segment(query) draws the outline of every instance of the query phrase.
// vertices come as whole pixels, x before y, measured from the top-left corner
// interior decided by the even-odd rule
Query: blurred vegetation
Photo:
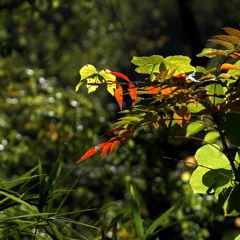
[[[120,1],[34,0],[5,0],[0,2],[0,144],[0,183],[6,185],[7,181],[15,180],[35,166],[39,167],[38,175],[49,174],[56,166],[57,159],[61,162],[56,175],[58,179],[69,173],[68,177],[60,182],[61,194],[45,206],[49,211],[63,213],[88,209],[94,210],[71,216],[76,221],[96,226],[104,230],[103,239],[111,239],[114,225],[112,219],[121,214],[131,212],[131,197],[129,187],[130,182],[134,185],[141,214],[146,226],[175,204],[181,199],[185,199],[181,207],[174,211],[162,224],[158,237],[173,239],[228,239],[224,236],[234,236],[239,233],[237,219],[220,217],[213,219],[211,210],[214,203],[214,198],[198,195],[193,195],[188,182],[192,169],[182,163],[171,162],[161,156],[183,159],[193,155],[200,143],[167,140],[172,131],[180,135],[182,130],[177,129],[152,131],[146,135],[141,134],[124,149],[120,149],[100,163],[98,155],[76,167],[75,161],[90,147],[99,143],[115,117],[118,108],[114,101],[103,90],[93,95],[75,93],[75,86],[79,80],[79,70],[83,65],[90,63],[102,69],[106,68],[124,73],[133,78],[135,77],[130,61],[133,56],[160,54],[164,56],[182,54],[193,57],[195,53],[186,32],[186,28],[179,12],[179,2],[166,0],[150,1],[124,0]],[[226,26],[238,28],[240,17],[239,1],[235,0],[221,2],[214,0],[204,4],[199,0],[182,2],[192,2],[192,10],[203,43],[210,37],[221,32],[221,28]],[[115,220],[118,230],[118,239],[134,239],[136,235],[130,221],[120,218]],[[100,239],[98,230],[77,225],[72,222],[71,227],[88,239]],[[21,205],[15,208],[5,208],[4,213],[6,217],[32,212]],[[41,186],[34,177],[24,190],[30,195],[39,194]],[[32,239],[30,234],[21,233],[19,239]],[[66,237],[76,237],[72,231],[68,232],[63,231]],[[1,229],[7,226],[3,220],[0,224]],[[4,239],[4,234],[0,233],[0,239]]]

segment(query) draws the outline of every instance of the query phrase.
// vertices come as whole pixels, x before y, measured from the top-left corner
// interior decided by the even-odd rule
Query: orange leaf
[[[216,50],[216,51],[205,54],[205,55],[209,56],[208,55],[210,56],[211,55],[220,55],[227,56],[227,52],[223,50]]]
[[[223,64],[222,65],[220,69],[229,69],[240,70],[240,68],[231,64],[225,63]]]
[[[110,153],[112,153],[112,152],[120,142],[119,140],[115,140],[112,144],[110,149]]]
[[[173,116],[174,120],[182,127],[183,127],[182,122],[183,122],[182,117],[181,117],[176,113],[174,113]]]
[[[112,145],[112,142],[107,142],[107,143],[103,148],[101,155],[101,159],[103,159],[108,151]]]
[[[161,91],[163,96],[165,100],[168,100],[170,96],[171,90],[171,88],[167,87],[165,89],[164,87]]]
[[[211,41],[223,46],[229,49],[233,50],[235,47],[233,44],[222,40],[214,39],[210,39],[207,41]]]
[[[235,37],[240,38],[240,31],[236,29],[232,28],[231,28],[225,27],[227,28],[223,28],[224,31],[231,35]]]
[[[154,86],[149,86],[148,88],[154,99],[155,97],[156,99],[156,95],[158,94],[158,88]]]
[[[105,146],[108,142],[103,143],[99,144],[98,145],[91,148],[75,163],[79,163],[79,162],[84,160],[90,157],[95,154]]]
[[[120,110],[122,110],[123,96],[123,91],[122,87],[118,84],[116,90],[115,88],[115,93],[114,94],[117,101],[120,107]]]
[[[119,77],[129,82],[131,82],[127,76],[121,73],[115,72],[110,72],[110,74],[115,75],[113,76]]]
[[[133,99],[131,100],[135,100],[137,97],[137,90],[134,84],[130,84],[127,86],[129,86],[128,90],[129,90],[131,98]]]

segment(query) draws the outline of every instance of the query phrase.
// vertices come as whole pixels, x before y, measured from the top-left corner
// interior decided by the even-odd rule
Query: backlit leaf
[[[116,77],[114,75],[110,74],[110,70],[103,70],[99,72],[99,74],[102,78],[103,76],[104,82],[108,83],[107,84],[107,88],[108,92],[112,95],[114,95],[114,91],[116,88]]]
[[[225,63],[223,64],[222,64],[220,68],[221,70],[224,69],[230,70],[230,69],[234,70],[238,70],[239,72],[240,68],[240,67],[238,67],[234,65],[226,63]]]
[[[131,84],[131,82],[128,86],[128,90],[132,99],[132,100],[136,100],[137,96],[137,89],[134,84]]]
[[[232,76],[238,76],[240,73],[239,69],[230,69],[227,73]],[[240,60],[236,62],[235,62],[234,66],[240,68]]]
[[[121,86],[121,85],[118,84],[116,89],[115,90],[114,95],[119,105],[120,109],[121,110],[122,110],[123,98],[123,90]]]
[[[239,30],[227,27],[226,27],[222,29],[224,30],[224,31],[231,35],[235,37],[240,38],[240,31]]]
[[[223,46],[229,49],[234,50],[235,46],[231,43],[224,41],[216,39],[210,39],[207,41],[211,41]]]
[[[218,35],[213,37],[214,38],[219,38],[227,41],[233,43],[240,45],[240,39],[236,37],[232,36],[224,35]]]
[[[108,142],[103,143],[99,144],[98,145],[91,148],[75,163],[78,163],[92,156],[102,149]]]
[[[204,48],[201,53],[197,54],[198,57],[207,56],[205,57],[211,58],[217,56],[215,55],[220,55],[227,56],[228,54],[228,52],[223,50],[219,50],[210,48]]]
[[[203,123],[197,122],[193,122],[189,124],[188,125],[186,131],[186,137],[188,137],[197,133],[205,128],[205,125]]]
[[[111,74],[115,76],[123,79],[129,82],[130,82],[129,78],[125,75],[121,73],[115,72],[108,72]]]

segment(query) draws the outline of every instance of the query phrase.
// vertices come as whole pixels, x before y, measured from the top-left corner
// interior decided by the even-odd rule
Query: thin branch
[[[194,137],[190,137],[180,136],[169,136],[169,138],[180,138],[191,139],[200,141],[208,144],[215,148],[221,152],[222,152],[220,148],[217,147],[213,144],[202,139]],[[226,157],[228,157],[227,154]]]

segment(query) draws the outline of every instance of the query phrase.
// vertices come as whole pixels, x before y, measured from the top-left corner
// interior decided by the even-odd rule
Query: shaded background
[[[40,160],[49,171],[56,160],[61,157],[63,169],[69,170],[86,150],[104,140],[101,136],[109,129],[112,120],[116,118],[118,107],[114,100],[104,89],[100,89],[95,93],[87,95],[84,87],[76,94],[75,87],[79,80],[79,69],[88,63],[96,66],[99,70],[106,68],[126,74],[134,81],[140,78],[134,72],[134,67],[131,63],[132,57],[157,54],[165,56],[181,54],[191,56],[193,65],[211,66],[207,59],[194,57],[206,46],[215,47],[212,43],[207,43],[207,39],[222,32],[221,27],[231,27],[239,29],[240,15],[240,0],[221,1],[213,0],[206,3],[201,0],[156,0],[148,1],[126,0],[117,1],[111,0],[99,1],[55,0],[6,0],[0,2],[0,155],[0,182],[14,179],[37,164]],[[193,155],[200,144],[188,140],[174,141],[168,139],[168,135],[182,135],[185,131],[176,127],[172,129],[159,130],[149,129],[149,132],[140,132],[137,138],[130,141],[128,148],[118,150],[100,162],[99,156],[95,156],[85,162],[70,175],[63,188],[68,189],[73,181],[80,176],[79,183],[68,202],[63,206],[62,212],[88,208],[97,208],[94,212],[80,216],[77,220],[92,224],[102,219],[103,226],[108,224],[117,209],[109,209],[108,213],[98,214],[99,209],[105,204],[111,201],[116,201],[130,207],[128,182],[131,178],[136,187],[143,216],[147,219],[154,219],[182,198],[187,199],[182,207],[165,223],[179,221],[175,226],[159,232],[159,238],[178,239],[232,239],[240,231],[236,226],[236,218],[211,217],[215,200],[210,196],[193,195],[188,182],[189,174],[193,170],[181,163],[163,159],[162,155],[183,160]],[[97,233],[81,228],[75,228],[89,239],[96,237]],[[129,239],[126,236],[118,239]]]

